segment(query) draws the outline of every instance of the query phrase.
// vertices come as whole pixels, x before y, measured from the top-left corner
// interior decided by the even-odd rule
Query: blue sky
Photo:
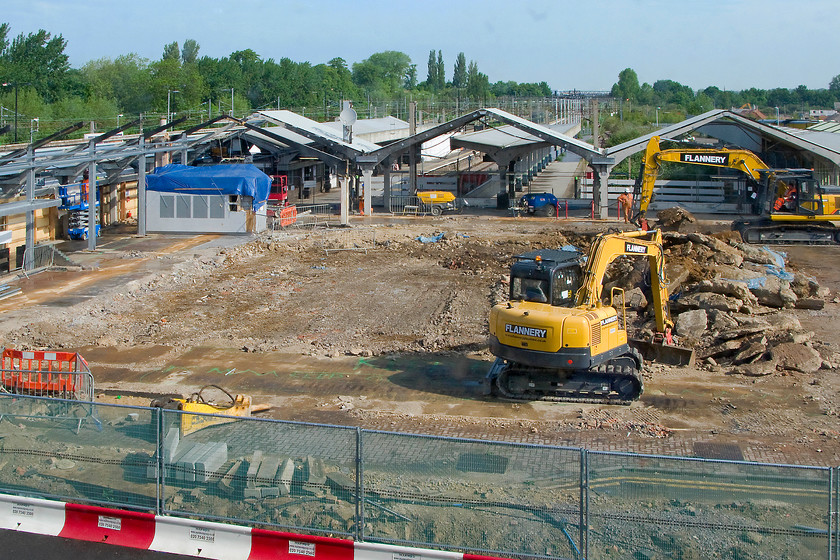
[[[838,0],[802,0],[796,3],[778,0],[533,0],[390,1],[370,0],[343,1],[257,0],[230,2],[187,0],[4,0],[0,20],[11,25],[11,37],[43,29],[65,37],[72,67],[80,67],[89,60],[131,53],[158,60],[166,43],[194,38],[201,46],[200,55],[223,57],[237,50],[252,49],[264,59],[287,57],[297,62],[322,63],[339,56],[352,65],[379,51],[396,50],[408,54],[417,66],[419,80],[425,80],[429,50],[442,50],[449,80],[458,52],[462,52],[492,81],[547,82],[552,89],[609,90],[623,68],[633,68],[643,83],[668,78],[697,89],[712,85],[729,90],[782,87],[826,88],[832,77],[840,73],[840,33],[836,32]]]

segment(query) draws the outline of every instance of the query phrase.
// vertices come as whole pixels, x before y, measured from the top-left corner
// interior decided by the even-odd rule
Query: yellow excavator
[[[734,169],[744,172],[757,186],[754,203],[759,213],[759,218],[737,224],[744,241],[748,243],[781,244],[821,244],[840,243],[840,214],[840,193],[828,192],[815,180],[812,169],[772,169],[750,150],[721,148],[691,149],[660,149],[660,137],[654,136],[648,142],[642,163],[642,169],[636,184],[636,192],[640,207],[632,220],[643,229],[647,229],[646,213],[653,198],[655,181],[659,173],[662,162],[669,162]]]
[[[540,250],[518,256],[511,267],[509,301],[493,306],[490,313],[490,350],[497,358],[486,378],[487,386],[493,393],[512,399],[611,403],[629,403],[638,398],[644,390],[641,373],[643,357],[628,342],[624,289],[613,287],[609,296],[610,304],[602,302],[603,281],[608,265],[620,255],[646,257],[649,263],[653,306],[657,330],[661,333],[673,326],[668,306],[667,283],[660,230],[602,234],[595,238],[584,265],[577,250]]]

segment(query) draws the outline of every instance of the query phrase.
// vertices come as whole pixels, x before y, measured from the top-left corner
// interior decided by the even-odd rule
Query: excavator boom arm
[[[648,143],[642,164],[643,168],[640,178],[640,203],[638,215],[638,219],[644,218],[652,198],[655,182],[661,167],[661,162],[673,162],[694,165],[710,166],[734,169],[744,172],[756,181],[760,180],[762,173],[770,169],[761,159],[749,150],[735,149],[676,149],[660,150],[660,137],[654,135]]]
[[[623,255],[644,256],[648,257],[651,274],[651,285],[656,323],[658,332],[664,332],[666,326],[673,326],[668,306],[668,298],[661,233],[658,229],[651,231],[637,231],[614,234],[603,234],[597,237],[590,249],[586,267],[583,273],[582,285],[577,294],[576,305],[580,307],[595,308],[601,306],[601,293],[603,289],[603,280],[608,266],[617,257]]]

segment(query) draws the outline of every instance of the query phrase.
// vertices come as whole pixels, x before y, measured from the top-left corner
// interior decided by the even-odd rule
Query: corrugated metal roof
[[[840,122],[834,121],[823,121],[808,128],[807,130],[814,131],[827,132],[836,133],[840,133]]]
[[[291,127],[298,133],[316,141],[322,140],[337,145],[345,147],[360,153],[365,153],[374,151],[380,147],[373,143],[355,138],[351,143],[344,142],[342,134],[340,129],[336,130],[330,123],[320,123],[287,110],[259,111],[260,115],[281,126],[285,124]]]

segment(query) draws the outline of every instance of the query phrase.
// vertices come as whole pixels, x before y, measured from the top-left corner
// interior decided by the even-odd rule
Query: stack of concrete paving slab
[[[257,450],[253,454],[248,462],[244,498],[264,498],[286,496],[291,493],[291,485],[295,470],[295,464],[291,459],[274,456],[264,456],[262,451]]]
[[[164,438],[162,451],[165,471],[168,477],[181,481],[206,483],[213,477],[228,460],[227,442],[205,442],[181,441],[178,428],[171,428]],[[147,467],[147,477],[152,478],[158,477],[158,464]]]

